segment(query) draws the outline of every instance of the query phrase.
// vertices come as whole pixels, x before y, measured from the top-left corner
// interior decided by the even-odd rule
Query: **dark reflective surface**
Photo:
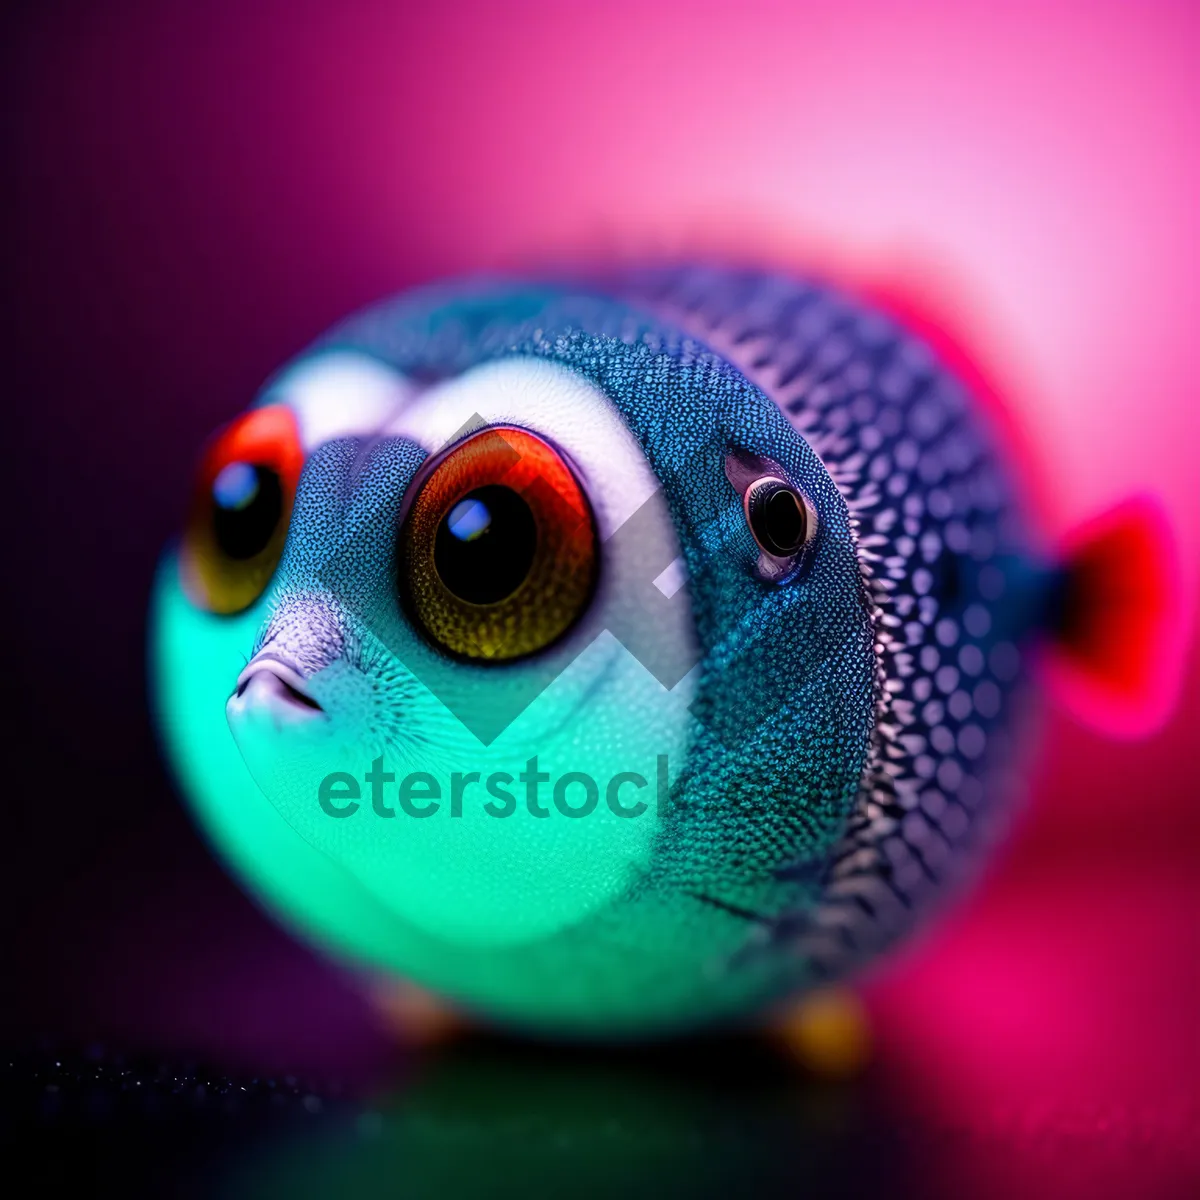
[[[497,1043],[467,1042],[434,1059],[418,1063],[408,1087],[385,1096],[355,1121],[319,1140],[303,1140],[258,1156],[231,1179],[237,1195],[472,1196],[487,1195],[728,1196],[750,1188],[755,1195],[863,1194],[905,1174],[899,1147],[889,1123],[866,1090],[804,1079],[764,1045],[745,1040],[690,1044],[643,1056],[615,1053],[568,1054]]]
[[[123,1058],[109,1053],[27,1055],[8,1068],[8,1105],[21,1133],[21,1155],[44,1183],[65,1187],[84,1182],[188,1195],[321,1197],[532,1195],[637,1196],[641,1195],[726,1196],[749,1188],[757,1195],[853,1195],[905,1188],[916,1176],[876,1080],[840,1085],[806,1077],[770,1044],[749,1038],[688,1042],[653,1051],[566,1051],[475,1037],[414,1057],[396,1081],[377,1091],[355,1094],[333,1084],[282,1076],[233,1077],[195,1064]]]

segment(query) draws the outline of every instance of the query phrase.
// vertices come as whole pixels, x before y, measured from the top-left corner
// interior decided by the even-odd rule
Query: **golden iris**
[[[229,614],[243,610],[260,597],[276,570],[286,539],[296,487],[303,464],[303,452],[294,415],[287,406],[277,405],[252,410],[222,430],[210,443],[202,459],[181,551],[181,568],[185,589],[194,603],[214,613]]]
[[[597,564],[597,540],[590,504],[569,466],[553,447],[526,429],[497,425],[466,438],[431,465],[410,507],[399,536],[399,590],[409,613],[432,643],[455,657],[492,662],[507,661],[537,652],[560,638],[583,613],[594,589]]]

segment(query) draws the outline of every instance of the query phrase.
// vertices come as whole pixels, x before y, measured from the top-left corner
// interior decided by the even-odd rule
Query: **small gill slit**
[[[761,924],[771,924],[770,918],[764,915],[728,902],[701,892],[686,890],[685,894],[695,899],[746,921]]]

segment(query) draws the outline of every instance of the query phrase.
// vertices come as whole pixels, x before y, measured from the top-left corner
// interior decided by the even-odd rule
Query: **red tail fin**
[[[1081,719],[1115,737],[1138,737],[1152,732],[1166,720],[1177,697],[1182,674],[1189,625],[1176,546],[1163,508],[1150,497],[1133,497],[1072,532],[1062,545],[1063,592],[1049,669],[1051,687]]]

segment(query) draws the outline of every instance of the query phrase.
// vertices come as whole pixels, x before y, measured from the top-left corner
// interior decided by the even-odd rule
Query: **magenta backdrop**
[[[24,702],[17,727],[35,755],[81,773],[66,825],[42,811],[28,814],[22,882],[44,889],[23,924],[19,964],[30,978],[19,1019],[262,1060],[294,1056],[336,1067],[379,1052],[354,993],[253,916],[195,849],[155,767],[141,699],[140,624],[153,554],[182,509],[188,466],[201,437],[244,405],[266,374],[336,318],[389,291],[439,274],[578,254],[734,250],[910,284],[951,313],[1031,443],[1050,537],[1134,489],[1161,495],[1180,535],[1189,590],[1200,566],[1200,254],[1200,9],[1189,3],[900,4],[333,4],[208,2],[30,5],[6,38],[4,81],[16,306],[8,323],[11,394],[31,441],[9,473],[22,490],[9,518],[17,619],[30,633],[11,652]],[[1107,744],[1052,707],[1030,809],[986,886],[922,945],[869,983],[882,1067],[932,1113],[985,1130],[1024,1118],[1034,1103],[1091,1132],[1107,1120],[1126,1142],[1195,1126],[1200,1055],[1200,798],[1192,759],[1200,680],[1194,653],[1179,712],[1163,732],[1139,744]],[[974,1187],[987,1175],[1024,1186],[1040,1166],[996,1152],[949,1165]],[[88,697],[88,720],[69,719],[63,684]],[[275,1015],[301,979],[312,1001]],[[1200,1171],[1196,1148],[1176,1152]]]

